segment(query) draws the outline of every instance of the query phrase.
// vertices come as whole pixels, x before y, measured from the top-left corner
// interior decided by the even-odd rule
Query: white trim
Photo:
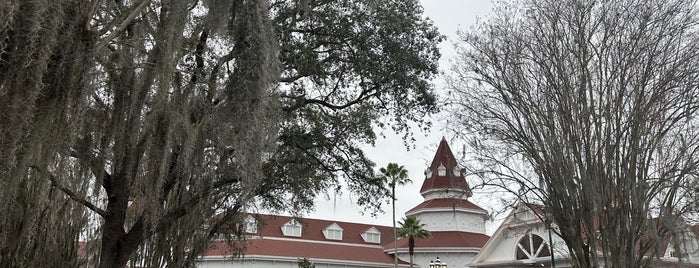
[[[421,213],[430,212],[453,212],[453,211],[469,213],[481,214],[487,216],[488,216],[487,212],[480,210],[468,208],[454,207],[449,208],[445,207],[440,207],[436,208],[422,208],[412,211],[406,212],[404,215],[409,216]]]
[[[383,246],[376,244],[378,245],[372,245],[353,243],[340,242],[324,241],[315,240],[303,239],[285,238],[279,237],[261,237],[260,239],[274,240],[283,241],[288,241],[299,242],[308,243],[327,244],[332,245],[353,246],[359,247],[374,248],[383,248]]]
[[[433,192],[461,192],[465,198],[460,199],[467,200],[468,195],[467,197],[468,190],[466,190],[459,188],[431,188],[424,191],[421,191],[420,194],[424,196]],[[435,199],[455,199],[452,197],[444,197],[442,198],[432,198]]]
[[[381,244],[381,232],[373,226],[372,227],[361,233],[360,235],[364,241],[364,242],[368,243],[377,244]],[[369,234],[376,235],[378,235],[378,241],[369,241],[368,236]]]
[[[301,223],[300,223],[295,219],[291,219],[291,220],[285,223],[280,227],[282,232],[284,236],[301,237],[303,233],[303,227]],[[298,233],[294,232],[298,229]],[[292,231],[293,232],[288,232],[288,231]]]
[[[505,229],[508,229],[509,226],[505,226],[510,223],[512,215],[514,214],[514,208],[508,214],[503,221],[496,230],[489,238],[483,246],[480,251],[475,257],[471,265],[475,265],[479,260],[488,254],[492,251],[492,243],[497,243],[496,240],[502,240],[503,236],[502,234]]]
[[[343,240],[343,228],[340,227],[337,223],[333,223],[321,231],[326,239],[333,240],[339,240],[339,241]],[[339,237],[330,236],[331,233],[337,234],[339,231]]]
[[[508,260],[488,262],[474,263],[470,264],[471,267],[492,266],[502,266],[515,265],[524,264],[545,263],[550,263],[551,261],[550,255],[546,257],[543,257],[534,259],[514,260]],[[564,260],[556,257],[555,260],[558,266],[559,262]],[[567,267],[569,266],[564,266]]]
[[[414,247],[414,253],[476,253],[480,252],[481,248],[475,247]],[[397,252],[398,254],[405,253],[409,253],[409,248],[399,247]],[[383,251],[388,254],[394,254],[394,248],[388,248]]]
[[[293,263],[298,262],[298,258],[296,257],[271,256],[267,255],[243,255],[234,258],[230,257],[218,256],[206,256],[198,258],[201,261],[239,261],[237,262],[256,261],[258,260],[263,261],[280,261]],[[316,264],[320,263],[324,264],[345,265],[367,266],[378,267],[392,267],[395,265],[392,263],[382,263],[372,262],[356,261],[332,259],[312,258],[307,258]],[[410,267],[410,264],[399,264],[398,267]]]

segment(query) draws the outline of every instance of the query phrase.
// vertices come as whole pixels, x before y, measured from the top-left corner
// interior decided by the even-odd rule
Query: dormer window
[[[454,176],[458,176],[457,177],[461,175],[460,173],[460,169],[458,167],[454,167],[453,172]]]
[[[673,246],[671,246],[669,252],[670,257],[678,257],[677,251],[675,247]]]
[[[427,179],[430,179],[432,177],[433,173],[431,170],[427,169],[425,172],[425,175]]]
[[[254,217],[250,216],[246,218],[245,225],[245,232],[250,233],[257,233],[258,225],[258,224]]]
[[[381,234],[375,227],[371,227],[370,229],[361,234],[361,235],[365,242],[370,243],[381,243]]]
[[[285,236],[291,236],[300,237],[301,235],[302,228],[301,224],[296,221],[296,220],[292,219],[292,220],[284,224],[281,228],[282,231]]]
[[[437,168],[438,174],[438,176],[446,176],[446,169],[443,164],[439,164],[441,165]]]
[[[326,239],[333,240],[342,240],[342,234],[343,230],[338,224],[334,223],[333,224],[329,226],[325,229],[324,228],[323,233]]]

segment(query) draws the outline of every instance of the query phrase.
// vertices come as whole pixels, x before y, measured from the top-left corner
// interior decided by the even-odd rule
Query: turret
[[[451,198],[466,199],[471,196],[471,192],[465,177],[465,169],[459,167],[455,158],[445,138],[442,139],[431,164],[425,172],[425,178],[420,191],[421,195],[427,200],[438,198]]]

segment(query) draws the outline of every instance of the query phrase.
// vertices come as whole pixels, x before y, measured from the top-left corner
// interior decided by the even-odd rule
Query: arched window
[[[519,241],[517,245],[516,254],[516,260],[537,259],[535,258],[550,256],[550,251],[548,246],[540,236],[533,234],[529,233],[522,237]]]

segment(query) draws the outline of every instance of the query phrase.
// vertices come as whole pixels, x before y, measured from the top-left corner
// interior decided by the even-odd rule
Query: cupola
[[[445,138],[442,138],[436,152],[431,164],[425,172],[425,179],[421,188],[420,193],[427,198],[427,195],[434,194],[447,194],[451,191],[455,195],[461,194],[464,198],[470,196],[470,190],[465,178],[465,169],[459,167],[455,158]]]

